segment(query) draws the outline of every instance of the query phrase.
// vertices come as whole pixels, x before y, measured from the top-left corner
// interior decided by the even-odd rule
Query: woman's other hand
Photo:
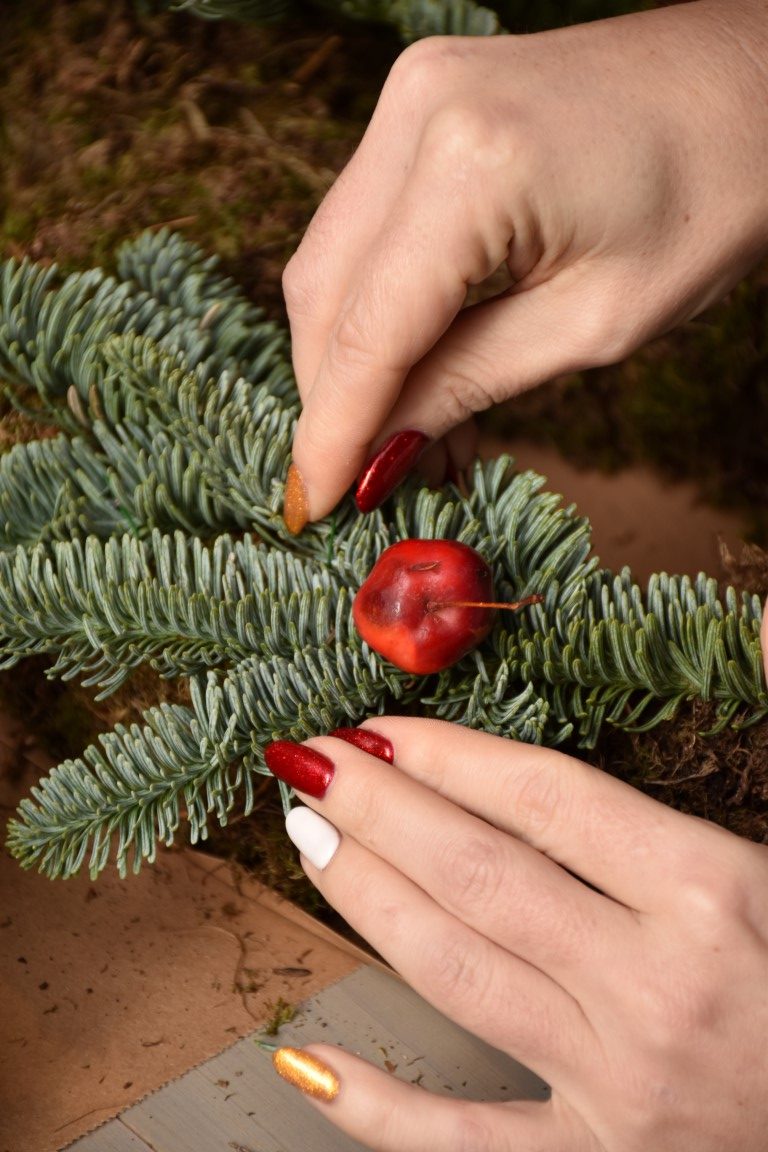
[[[310,1048],[336,1072],[341,1089],[333,1101],[316,1104],[350,1136],[383,1152],[765,1152],[768,1113],[768,850],[698,819],[678,813],[614,778],[556,751],[526,745],[439,721],[386,716],[364,725],[384,739],[372,751],[393,750],[394,765],[329,736],[267,751],[269,765],[301,791],[306,820],[290,818],[307,874],[330,903],[428,1000],[446,1015],[537,1072],[553,1088],[549,1102],[478,1103],[433,1096],[334,1047]]]
[[[293,447],[294,475],[285,515],[294,530],[328,513],[366,465],[358,501],[365,512],[379,503],[429,442],[440,441],[458,466],[466,464],[474,443],[465,423],[471,414],[565,371],[617,361],[654,336],[693,316],[728,292],[765,250],[768,224],[768,13],[756,0],[698,1],[536,35],[429,39],[409,47],[395,63],[359,149],[321,206],[286,271],[284,282],[302,410]],[[507,264],[513,287],[491,300],[463,309],[467,290]]]

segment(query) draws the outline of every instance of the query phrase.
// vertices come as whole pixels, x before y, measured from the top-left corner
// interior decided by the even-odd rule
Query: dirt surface
[[[0,102],[4,125],[4,167],[1,238],[3,254],[58,261],[67,271],[110,260],[119,243],[143,229],[171,225],[222,257],[229,272],[275,316],[283,316],[280,275],[315,208],[356,145],[374,105],[376,94],[400,46],[392,35],[345,23],[341,29],[320,15],[275,27],[204,21],[185,13],[143,17],[133,3],[96,0],[33,0],[6,13],[0,63],[4,79]]]

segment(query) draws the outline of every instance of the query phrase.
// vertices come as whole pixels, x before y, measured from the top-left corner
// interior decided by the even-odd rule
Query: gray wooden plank
[[[434,1062],[434,1052],[426,1050],[424,1045],[410,1043],[402,1036],[398,1021],[371,1012],[366,1004],[358,1002],[349,995],[344,980],[304,1005],[299,1020],[280,1029],[280,1041],[298,1046],[316,1041],[338,1044],[381,1068],[385,1068],[407,1082],[418,1083],[427,1090],[441,1094],[457,1094],[458,1085],[452,1082]],[[420,1002],[415,1010],[424,1015],[424,1007]],[[450,1037],[440,1037],[441,1041],[450,1044]]]
[[[317,1040],[340,1045],[407,1081],[418,1083],[428,1090],[470,1099],[545,1099],[549,1092],[547,1085],[521,1064],[446,1019],[395,976],[368,967],[355,972],[306,1002],[297,1017],[280,1029],[279,1042],[300,1046]]]
[[[121,1118],[126,1125],[149,1144],[154,1152],[228,1152],[239,1147],[252,1152],[287,1152],[261,1125],[258,1117],[251,1118],[233,1104],[228,1089],[213,1082],[199,1070],[195,1069],[126,1111]],[[255,1088],[258,1094],[266,1076],[263,1072]],[[270,1067],[272,1078],[277,1078]]]
[[[253,1040],[243,1040],[233,1047],[132,1108],[121,1116],[125,1123],[150,1144],[154,1152],[191,1152],[277,1152],[363,1152],[362,1146],[342,1134],[331,1124],[309,1107],[303,1107],[295,1089],[280,1079],[272,1066],[271,1054],[259,1048]]]
[[[155,1152],[147,1144],[125,1126],[119,1118],[108,1122],[69,1146],[69,1152],[113,1152]]]
[[[362,1006],[371,1017],[395,1030],[401,1043],[428,1055],[428,1060],[458,1094],[471,1099],[547,1099],[550,1089],[540,1078],[521,1064],[447,1019],[428,1004],[403,982],[370,968],[361,968],[338,985],[349,999]]]

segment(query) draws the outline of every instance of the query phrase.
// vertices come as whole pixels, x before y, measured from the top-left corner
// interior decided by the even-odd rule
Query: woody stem
[[[534,594],[515,602],[487,602],[463,600],[456,600],[434,603],[429,607],[434,611],[448,607],[473,607],[482,608],[515,610],[529,605],[543,602],[544,598],[541,594]]]

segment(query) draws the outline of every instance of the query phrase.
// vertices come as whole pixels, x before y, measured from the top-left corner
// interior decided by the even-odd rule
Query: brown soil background
[[[280,274],[323,195],[355,148],[400,45],[393,33],[310,13],[276,27],[204,22],[187,13],[146,15],[134,4],[97,0],[34,0],[6,11],[0,57],[3,151],[0,208],[2,254],[58,263],[65,271],[110,263],[118,243],[144,229],[171,225],[222,258],[225,269],[276,319],[284,319]],[[741,539],[766,542],[768,440],[755,434],[768,412],[765,272],[760,270],[722,306],[617,368],[567,378],[509,404],[484,422],[484,448],[516,446],[521,463],[535,467],[595,522],[596,550],[609,567],[630,563],[638,577],[655,570],[706,571],[757,593],[768,593],[768,566],[757,547],[741,556]],[[765,726],[707,737],[712,712],[702,705],[642,737],[608,731],[591,759],[667,801],[758,840],[768,841],[768,733]],[[0,695],[24,720],[1,768],[9,778],[26,771],[29,750],[39,743],[59,758],[79,751],[100,730],[131,719],[168,690],[148,676],[97,707],[81,688],[46,683],[40,663],[32,662],[0,679]],[[214,850],[233,854],[291,897],[313,902],[287,849],[274,790],[266,783],[260,812],[212,838]],[[0,413],[0,449],[41,434],[17,413]],[[726,540],[731,553],[720,556],[718,538]]]

